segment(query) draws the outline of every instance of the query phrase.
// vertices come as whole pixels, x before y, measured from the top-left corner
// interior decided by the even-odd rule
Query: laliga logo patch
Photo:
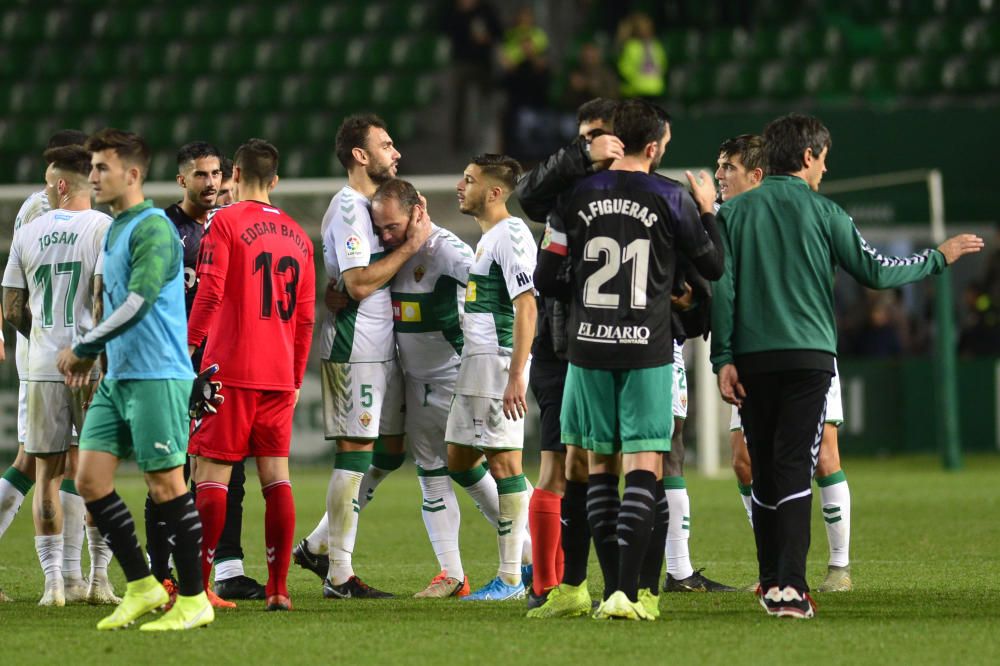
[[[372,415],[368,411],[364,411],[359,417],[359,420],[363,427],[367,428],[372,421]]]
[[[351,235],[345,240],[346,254],[347,257],[357,257],[362,255],[362,243],[360,238],[355,235]]]
[[[416,282],[420,282],[426,274],[426,270],[424,266],[420,264],[414,271],[414,278]]]
[[[550,226],[546,226],[543,237],[541,245],[541,249],[545,249],[551,244],[552,230]]]

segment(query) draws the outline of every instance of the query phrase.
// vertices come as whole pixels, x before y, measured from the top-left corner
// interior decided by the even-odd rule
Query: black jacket
[[[533,221],[543,223],[556,203],[556,199],[579,180],[593,173],[593,167],[583,140],[578,139],[547,158],[520,179],[515,191],[524,212]]]

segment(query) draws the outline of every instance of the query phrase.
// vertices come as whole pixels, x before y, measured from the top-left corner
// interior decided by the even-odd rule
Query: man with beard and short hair
[[[337,441],[337,455],[327,494],[327,513],[310,535],[296,546],[293,552],[296,563],[324,577],[325,598],[383,598],[393,596],[364,584],[354,573],[352,562],[360,509],[369,501],[378,483],[403,463],[403,383],[396,361],[391,298],[388,286],[391,279],[425,242],[431,232],[430,222],[422,217],[409,226],[405,242],[387,255],[372,224],[370,200],[379,185],[395,176],[400,157],[382,119],[373,114],[357,114],[347,117],[338,129],[335,148],[338,159],[348,171],[348,184],[333,197],[322,222],[323,249],[330,290],[345,290],[351,301],[334,316],[332,312],[324,319],[321,332],[322,384],[326,439]],[[328,547],[329,558],[322,557],[324,544]],[[376,451],[376,439],[383,445]]]

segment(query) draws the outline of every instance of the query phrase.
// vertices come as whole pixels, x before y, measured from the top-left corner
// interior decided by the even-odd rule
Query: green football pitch
[[[0,653],[3,664],[52,663],[91,664],[140,663],[349,664],[429,664],[832,663],[845,664],[946,663],[1000,663],[1000,457],[969,457],[962,473],[944,473],[935,458],[851,459],[845,465],[853,495],[853,592],[817,595],[818,617],[807,622],[767,618],[750,593],[661,595],[662,620],[654,623],[610,623],[591,620],[525,620],[523,602],[481,604],[408,598],[438,572],[420,517],[420,495],[412,467],[407,466],[387,479],[362,515],[354,568],[368,582],[397,594],[399,599],[383,601],[329,601],[322,599],[318,578],[293,564],[289,582],[295,608],[293,613],[264,613],[263,602],[242,602],[235,611],[222,611],[207,629],[170,635],[143,635],[134,628],[114,633],[98,633],[93,626],[108,609],[92,607],[38,608],[43,579],[34,553],[29,509],[25,506],[0,544],[0,584],[17,602],[0,605]],[[753,580],[755,569],[752,537],[733,481],[689,477],[692,502],[692,559],[709,577],[743,588]],[[461,540],[465,565],[474,586],[484,583],[496,570],[495,533],[461,492],[463,519]],[[328,469],[305,468],[292,471],[298,516],[297,539],[310,531],[323,509]],[[251,477],[244,526],[247,573],[263,580],[266,575],[263,554],[263,502]],[[816,506],[809,566],[810,582],[817,585],[825,571],[827,544]],[[118,486],[141,526],[143,488],[139,475],[125,474]],[[592,560],[591,593],[599,590],[599,571]],[[124,587],[119,568],[113,563],[112,576],[120,592]]]

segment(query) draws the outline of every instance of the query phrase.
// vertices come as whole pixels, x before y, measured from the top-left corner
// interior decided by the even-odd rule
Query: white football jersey
[[[347,307],[335,315],[327,312],[321,331],[321,355],[323,359],[342,363],[351,362],[383,362],[395,359],[395,349],[390,291],[387,283],[360,302],[351,301]],[[384,250],[372,224],[370,202],[368,198],[346,185],[332,200],[324,216],[321,229],[325,267],[330,280],[340,281],[344,272],[353,268],[365,267],[384,256]]]
[[[28,289],[28,307],[33,315],[28,360],[27,379],[33,381],[63,381],[55,363],[58,352],[72,343],[74,336],[94,328],[92,281],[94,275],[99,273],[104,238],[111,221],[109,216],[96,210],[72,211],[57,209],[48,212],[15,232],[2,283],[3,287]]]
[[[432,231],[424,246],[402,266],[391,282],[391,289],[395,334],[402,369],[408,378],[424,383],[438,384],[455,381],[460,363],[463,341],[461,315],[464,304],[464,294],[473,257],[472,249],[449,230],[432,225]]]
[[[463,355],[492,354],[512,354],[514,312],[512,301],[520,294],[533,289],[533,275],[536,265],[536,247],[534,239],[526,224],[520,218],[510,217],[499,222],[480,238],[466,288],[465,314],[463,323],[464,341]]]
[[[15,218],[14,231],[18,230],[22,226],[31,222],[50,210],[50,206],[46,192],[43,190],[30,194],[22,204]],[[27,379],[28,359],[28,339],[21,335],[15,335],[16,343],[15,358],[16,366],[19,377],[23,382]]]

